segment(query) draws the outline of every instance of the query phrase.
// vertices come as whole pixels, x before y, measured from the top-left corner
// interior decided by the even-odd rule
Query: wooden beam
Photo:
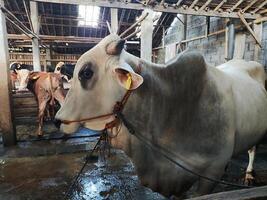
[[[181,4],[183,0],[178,0],[178,2],[176,4],[177,7],[181,5],[179,4]]]
[[[0,102],[0,127],[2,134],[3,132],[2,138],[3,136],[3,144],[6,146],[10,146],[16,144],[16,131],[15,127],[13,123],[13,114],[12,105],[11,86],[10,75],[9,64],[9,60],[8,47],[7,34],[5,17],[4,13],[0,12],[0,47],[1,45],[0,52],[0,72],[1,76],[0,81],[0,97],[1,95]],[[4,7],[4,1],[0,0],[0,5]]]
[[[23,0],[23,3],[26,14],[30,25],[32,31],[34,31],[32,22],[30,16],[26,3],[26,2],[27,1]]]
[[[194,7],[198,1],[199,0],[194,0],[190,6],[189,5],[189,9],[195,8]]]
[[[215,200],[213,199],[219,200],[223,200],[228,199],[235,200],[254,199],[266,199],[267,195],[267,186],[262,186],[260,187],[255,187],[248,189],[233,190],[231,191],[216,193],[207,195],[199,196],[201,197],[190,198],[190,200]]]
[[[244,13],[252,6],[258,1],[260,0],[254,0],[250,2],[242,11]]]
[[[240,18],[240,19],[242,22],[246,27],[255,40],[257,44],[261,47],[262,47],[261,44],[260,40],[258,39],[254,32],[249,25],[242,14],[240,13],[242,12],[238,12],[238,14]]]
[[[257,18],[257,19],[252,22],[256,24],[257,24],[267,21],[267,16],[265,17]]]
[[[265,9],[263,10],[258,13],[262,14],[262,15],[267,13],[267,9]]]
[[[32,35],[30,35],[23,29],[19,26],[12,20],[8,17],[6,15],[6,18],[9,22],[11,24],[15,26],[13,27],[15,27],[20,31],[25,34],[28,38],[32,39]]]
[[[53,36],[43,35],[39,35],[39,36],[44,43],[49,42],[67,42],[72,43],[70,42],[77,43],[96,43],[100,42],[103,38],[88,37],[84,37],[66,36]],[[32,41],[27,36],[19,34],[8,34],[8,39],[13,40],[22,40],[26,42],[27,41]]]
[[[245,0],[240,0],[229,10],[233,11]]]
[[[212,0],[207,0],[206,3],[197,11],[201,11],[205,9]]]
[[[145,8],[149,8],[156,12],[163,12],[181,14],[195,15],[206,16],[210,16],[226,18],[239,18],[236,12],[216,12],[217,10],[211,11],[213,10],[207,11],[201,11],[199,12],[193,9],[186,9],[179,7],[180,8],[173,7],[167,6],[169,7],[165,7],[161,5],[149,6],[145,6],[139,3],[131,3],[127,2],[127,3],[120,1],[116,0],[112,1],[108,1],[100,0],[99,1],[91,0],[83,1],[85,0],[33,0],[38,2],[55,3],[69,4],[80,5],[78,4],[87,5],[93,5],[103,7],[118,8],[125,9],[140,10],[144,10]],[[244,16],[247,19],[254,19],[258,16],[249,13],[245,13]],[[226,0],[222,1],[225,2]]]
[[[214,11],[218,11],[221,7],[223,4],[227,2],[227,0],[222,0],[216,7],[214,10]]]
[[[30,34],[39,39],[38,35],[37,35],[21,22],[14,14],[7,9],[6,9],[4,5],[0,5],[1,9],[10,16],[11,16],[14,22],[23,29]]]
[[[258,12],[261,8],[267,4],[267,0],[266,0],[263,2],[258,6],[257,7],[256,9],[251,12],[254,13]]]

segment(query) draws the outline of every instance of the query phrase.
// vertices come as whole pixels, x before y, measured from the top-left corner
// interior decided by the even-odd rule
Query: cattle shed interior
[[[51,78],[59,66],[65,70],[58,71],[62,88],[63,96],[67,95],[71,87],[73,69],[81,55],[93,48],[104,38],[112,33],[120,36],[125,39],[124,49],[131,54],[151,62],[164,65],[170,62],[180,53],[193,50],[201,53],[209,66],[216,67],[232,59],[243,59],[247,61],[256,61],[263,66],[267,78],[267,0],[83,0],[0,0],[1,13],[0,20],[0,199],[126,199],[165,199],[165,196],[141,185],[132,162],[122,151],[112,149],[113,156],[104,161],[106,165],[102,167],[101,149],[99,155],[93,151],[93,158],[86,157],[87,153],[92,151],[99,139],[102,132],[81,128],[75,133],[67,136],[54,125],[54,117],[60,106],[59,103],[48,103],[45,107],[44,122],[41,135],[38,127],[40,123],[40,100],[36,94],[26,88],[21,90],[21,79],[18,72],[24,65],[30,74],[41,72],[51,79],[49,84],[52,84]],[[259,145],[255,164],[256,178],[253,184],[253,188],[240,189],[238,185],[243,185],[248,159],[246,152],[230,160],[221,181],[231,182],[237,185],[217,184],[210,196],[197,197],[193,199],[267,199],[267,137],[263,137]],[[73,181],[86,159],[86,165],[77,182]],[[15,69],[11,67],[14,63],[19,67]],[[192,187],[187,198],[192,197],[191,193]],[[50,111],[48,104],[53,105]],[[50,94],[54,102],[54,94]],[[123,132],[127,129],[122,125]],[[51,91],[55,91],[50,85]]]

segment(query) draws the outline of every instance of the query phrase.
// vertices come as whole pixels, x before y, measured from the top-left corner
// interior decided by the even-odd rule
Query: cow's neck
[[[200,66],[201,64],[197,67],[191,63],[192,66],[186,65],[182,62],[176,61],[173,64],[171,63],[167,66],[150,63],[129,54],[125,54],[125,61],[129,63],[134,68],[138,67],[139,64],[142,63],[142,69],[141,74],[144,79],[144,83],[137,90],[133,91],[123,111],[125,118],[132,124],[134,129],[153,143],[154,142],[161,144],[175,145],[175,148],[182,152],[186,148],[183,143],[179,144],[172,143],[171,140],[176,141],[186,141],[186,138],[192,137],[192,135],[187,135],[185,130],[192,120],[195,115],[198,100],[204,87],[206,74],[206,66]]]

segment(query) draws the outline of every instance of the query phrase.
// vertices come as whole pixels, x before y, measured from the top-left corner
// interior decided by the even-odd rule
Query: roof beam
[[[100,42],[103,38],[89,37],[85,37],[67,36],[53,36],[43,35],[39,35],[39,36],[42,41],[42,43],[51,42],[56,42],[60,43],[61,42],[78,43],[96,43]],[[31,41],[31,39],[24,35],[20,34],[8,34],[8,39],[13,40],[24,40],[25,42],[30,41]]]
[[[199,0],[194,0],[192,4],[190,5],[189,9],[195,8],[194,7],[198,1]]]
[[[23,0],[24,9],[25,9],[29,23],[32,31],[34,31],[32,22],[30,16],[27,6],[25,0]]]
[[[240,0],[229,10],[233,11],[245,0]]]
[[[206,2],[198,11],[204,10],[212,0],[207,0]]]
[[[261,2],[263,3],[259,5],[256,9],[251,12],[254,13],[255,13],[261,9],[261,8],[267,4],[267,0],[263,1],[265,2]]]
[[[246,27],[255,40],[256,42],[260,47],[261,49],[262,45],[261,47],[261,42],[259,38],[258,39],[255,33],[251,28],[241,13],[239,12],[238,14],[240,18],[240,19],[242,22]]]
[[[227,2],[227,0],[222,0],[216,7],[214,10],[215,11],[219,10],[222,6],[223,4]]]
[[[254,0],[250,2],[242,11],[244,13],[245,12],[259,0]]]
[[[210,12],[202,11],[197,11],[193,9],[188,9],[172,7],[169,6],[165,8],[165,7],[161,5],[149,6],[145,6],[141,4],[137,3],[128,3],[120,2],[116,0],[112,1],[113,2],[100,0],[99,1],[91,0],[83,1],[85,0],[33,0],[39,2],[54,3],[69,4],[80,5],[78,4],[87,5],[93,5],[103,7],[118,8],[127,9],[140,10],[144,10],[145,8],[149,8],[157,12],[161,12],[185,14],[194,15],[209,16],[213,16],[227,18],[238,18],[240,17],[236,14],[238,13],[233,12],[227,13],[229,12],[224,12],[208,11]],[[244,16],[247,19],[256,19],[258,15],[254,15],[249,13],[245,13]]]

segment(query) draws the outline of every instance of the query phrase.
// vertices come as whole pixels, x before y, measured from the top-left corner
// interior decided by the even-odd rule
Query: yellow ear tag
[[[132,78],[130,73],[127,73],[127,79],[125,85],[125,86],[128,91],[131,87],[132,82]]]
[[[38,78],[38,76],[34,76],[33,78],[34,80]]]

